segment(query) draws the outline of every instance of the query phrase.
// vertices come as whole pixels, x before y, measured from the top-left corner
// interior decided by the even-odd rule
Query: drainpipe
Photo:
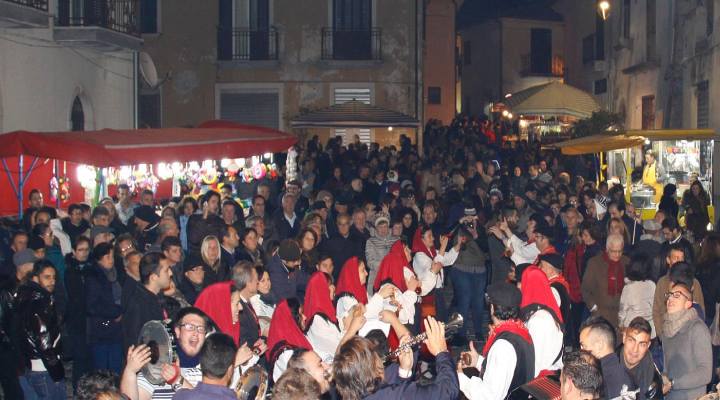
[[[139,116],[138,108],[139,106],[138,97],[139,93],[138,88],[138,73],[139,65],[138,67],[139,60],[138,51],[134,49],[132,58],[133,68],[133,91],[132,89],[133,97],[133,117],[132,115],[133,123],[133,128],[137,129],[139,124],[138,118]]]
[[[414,0],[415,14],[415,22],[414,26],[415,42],[415,112],[415,116],[419,123],[419,125],[416,129],[416,141],[419,154],[423,154],[423,134],[422,129],[424,125],[420,108],[422,104],[421,97],[423,95],[424,89],[420,90],[420,86],[422,83],[420,76],[420,69],[421,55],[419,50],[420,38],[419,40],[420,28],[420,19],[424,16],[420,13],[424,11],[424,7],[418,4],[422,2],[423,6],[425,0]]]

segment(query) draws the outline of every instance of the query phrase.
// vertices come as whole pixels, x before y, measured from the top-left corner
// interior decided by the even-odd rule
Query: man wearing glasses
[[[706,393],[706,385],[711,381],[712,373],[712,356],[711,337],[707,327],[693,307],[693,295],[691,290],[685,283],[675,282],[666,294],[667,313],[665,317],[663,333],[661,337],[664,355],[664,361],[663,392],[666,400],[695,399],[702,396]]]
[[[121,378],[121,391],[131,399],[145,400],[156,399],[170,399],[176,390],[182,387],[192,389],[202,378],[202,373],[199,366],[199,353],[204,343],[208,327],[209,319],[200,309],[189,307],[178,311],[173,331],[176,340],[179,369],[169,364],[163,366],[162,375],[167,382],[163,385],[155,385],[150,383],[140,371],[144,365],[150,361],[150,348],[145,345],[131,346],[127,354],[127,362]]]

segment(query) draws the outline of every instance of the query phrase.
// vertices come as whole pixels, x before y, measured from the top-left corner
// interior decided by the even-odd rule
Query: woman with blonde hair
[[[204,238],[201,244],[200,253],[206,272],[208,283],[213,283],[227,280],[228,276],[228,267],[222,264],[221,259],[220,242],[217,237],[213,235],[209,235]]]

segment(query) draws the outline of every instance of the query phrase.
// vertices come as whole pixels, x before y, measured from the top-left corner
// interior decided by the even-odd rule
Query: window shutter
[[[222,93],[220,101],[220,119],[232,121],[245,124],[256,125],[275,129],[279,129],[279,97],[278,93],[269,93],[265,92],[255,93],[229,93]]]

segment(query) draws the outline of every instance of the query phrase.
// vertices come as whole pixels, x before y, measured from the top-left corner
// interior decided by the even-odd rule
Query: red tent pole
[[[23,194],[24,184],[31,174],[37,163],[39,157],[34,157],[27,172],[24,171],[24,159],[23,155],[20,155],[18,161],[18,179],[17,186],[9,169],[5,158],[2,159],[3,168],[7,176],[18,201],[18,214],[20,220],[23,216]]]
[[[3,168],[14,192],[16,197],[20,201],[19,208],[20,212],[19,217],[21,220],[22,216],[21,190],[20,192],[16,186],[14,178],[8,167],[7,162],[5,158],[3,158],[2,161]],[[20,175],[22,175],[22,167],[20,170]],[[22,158],[20,158],[20,163],[22,163]]]

